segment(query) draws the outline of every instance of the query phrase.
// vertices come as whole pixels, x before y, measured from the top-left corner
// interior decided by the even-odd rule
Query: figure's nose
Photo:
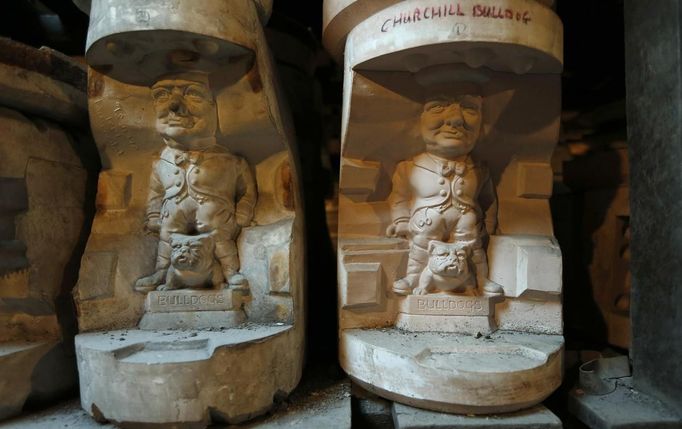
[[[184,113],[185,109],[185,105],[183,99],[181,95],[176,93],[173,93],[169,102],[169,106],[168,107],[171,112],[178,113]]]
[[[458,126],[462,125],[464,121],[463,118],[461,108],[458,104],[452,104],[446,111],[445,123],[452,126]]]

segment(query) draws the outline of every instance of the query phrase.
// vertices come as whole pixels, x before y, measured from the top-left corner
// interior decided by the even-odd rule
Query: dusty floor
[[[223,425],[213,425],[212,428],[276,429],[280,428],[313,429],[347,429],[351,427],[351,403],[350,382],[346,379],[339,379],[328,377],[314,377],[309,375],[302,380],[298,388],[287,398],[277,403],[270,413],[246,424],[229,426]],[[103,429],[116,428],[111,424],[100,424],[94,421],[80,406],[78,399],[72,399],[41,411],[25,414],[4,422],[0,423],[0,429],[59,429],[63,428],[80,429]]]

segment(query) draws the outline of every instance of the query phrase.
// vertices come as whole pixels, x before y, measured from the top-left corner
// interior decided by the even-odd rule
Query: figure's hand
[[[154,233],[159,233],[161,228],[161,222],[159,216],[154,216],[156,217],[152,217],[148,218],[145,226],[147,230],[148,231]]]
[[[391,237],[397,237],[401,236],[402,237],[407,238],[409,234],[409,229],[408,222],[402,221],[403,222],[393,223],[388,226],[386,230],[386,236]]]
[[[236,218],[236,223],[239,229],[246,227],[249,227],[251,224],[252,223],[250,218],[242,218],[238,216]]]
[[[254,209],[248,209],[245,207],[238,204],[236,210],[234,214],[234,218],[236,221],[237,225],[241,228],[249,227],[251,224],[254,217]]]
[[[227,226],[223,229],[225,232],[226,236],[230,239],[234,240],[238,237],[240,233],[242,228],[237,221],[233,218],[228,222],[227,221]]]

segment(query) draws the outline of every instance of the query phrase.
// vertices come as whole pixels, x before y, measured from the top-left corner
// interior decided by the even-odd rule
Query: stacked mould
[[[510,412],[538,405],[562,383],[562,352],[561,253],[554,237],[549,204],[553,179],[550,158],[558,139],[560,112],[560,75],[562,68],[562,23],[545,1],[513,0],[369,2],[325,1],[324,45],[345,67],[338,235],[340,362],[351,379],[366,389],[397,402],[437,411],[472,414]]]
[[[269,411],[274,400],[291,392],[301,377],[304,344],[303,309],[303,240],[298,181],[299,169],[287,118],[280,105],[272,64],[262,28],[272,7],[267,1],[237,0],[233,1],[95,0],[88,10],[91,16],[85,57],[90,67],[88,101],[92,128],[102,161],[97,194],[97,212],[82,263],[76,296],[80,333],[75,339],[83,408],[95,418],[128,426],[165,427],[172,425],[204,427],[214,422],[237,423]]]

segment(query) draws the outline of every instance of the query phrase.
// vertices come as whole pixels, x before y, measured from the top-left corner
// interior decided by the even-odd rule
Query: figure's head
[[[217,113],[215,100],[208,84],[207,75],[198,73],[183,73],[161,77],[151,88],[151,92],[156,114],[156,129],[164,138],[175,142],[185,149],[189,150],[198,148],[194,146],[207,138],[215,136],[217,128]]]
[[[465,95],[430,96],[424,104],[420,122],[421,128],[421,135],[426,145],[426,151],[445,158],[452,158],[468,154],[472,151],[479,137],[482,123],[482,97],[478,95],[464,94]]]

